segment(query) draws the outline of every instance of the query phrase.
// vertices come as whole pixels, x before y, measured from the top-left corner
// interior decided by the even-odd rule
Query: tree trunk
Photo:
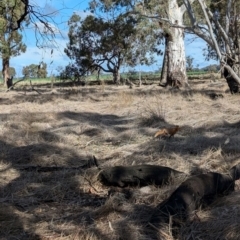
[[[7,86],[8,90],[12,85],[12,76],[10,79],[9,70],[9,59],[3,59],[2,62],[2,76],[3,74],[4,85]]]
[[[141,71],[141,69],[139,72],[139,87],[143,86],[142,85],[142,81]]]
[[[186,70],[186,61],[184,41],[184,30],[176,25],[183,25],[183,13],[181,9],[178,5],[176,0],[170,0],[168,6],[169,18],[171,25],[162,29],[165,33],[165,51],[163,64],[160,81],[160,85],[163,86],[182,87],[188,86],[188,80]]]
[[[163,87],[167,86],[167,80],[168,64],[168,56],[167,52],[168,46],[168,39],[169,38],[165,37],[165,50],[163,62],[161,73],[160,82],[160,86],[164,86]]]
[[[186,86],[188,82],[187,77],[186,70],[185,53],[183,48],[182,50],[183,45],[179,44],[179,41],[169,41],[168,54],[168,64],[167,79],[168,85],[181,87],[185,87]]]
[[[115,84],[119,85],[120,83],[120,73],[118,68],[115,68],[113,74],[113,80]]]
[[[188,86],[188,80],[186,70],[186,61],[184,41],[184,29],[178,27],[174,27],[174,24],[179,25],[183,25],[183,13],[181,9],[178,5],[176,0],[170,0],[169,3],[169,15],[172,26],[169,27],[166,32],[167,43],[167,54],[168,58],[167,75],[167,85],[182,87]]]

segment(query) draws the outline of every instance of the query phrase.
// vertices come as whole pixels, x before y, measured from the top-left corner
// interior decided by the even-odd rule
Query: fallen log
[[[157,206],[156,210],[152,216],[150,222],[151,225],[157,225],[163,223],[168,223],[170,219],[175,224],[181,223],[193,219],[195,215],[195,211],[201,207],[199,206],[206,206],[213,202],[217,196],[226,195],[233,191],[234,191],[235,181],[236,180],[240,179],[240,163],[230,169],[230,171],[228,175],[212,172],[195,176],[190,177],[185,181],[171,194],[169,198],[164,201]]]
[[[144,186],[153,184],[157,185],[161,185],[165,184],[169,181],[170,177],[175,177],[181,175],[183,176],[187,174],[182,172],[174,170],[174,169],[167,167],[155,165],[137,165],[135,166],[117,166],[111,167],[104,169],[100,172],[98,176],[98,180],[104,185],[111,186],[125,187],[130,186]]]

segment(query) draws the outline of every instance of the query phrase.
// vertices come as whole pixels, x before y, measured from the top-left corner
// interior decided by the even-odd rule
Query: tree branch
[[[195,14],[194,16],[194,12],[192,8],[191,4],[194,0],[191,1],[187,0],[183,0],[184,4],[184,5],[181,6],[181,10],[183,13],[187,10],[188,15],[190,19],[192,26],[195,26],[197,24]],[[183,10],[184,8],[184,12]]]
[[[203,11],[205,19],[206,19],[209,30],[210,35],[214,45],[214,49],[215,49],[220,60],[220,62],[227,71],[231,74],[235,81],[239,83],[240,85],[240,78],[234,71],[225,61],[223,55],[221,53],[215,37],[214,36],[212,26],[209,19],[207,12],[208,11],[209,14],[213,14],[209,10],[206,11],[207,8],[204,1],[202,0],[198,0],[199,3]],[[220,30],[224,32],[223,28]],[[220,28],[220,23],[219,26]],[[227,39],[228,41],[228,38]]]
[[[23,78],[14,83],[11,87],[6,90],[6,92],[11,91],[9,90],[13,89],[14,86],[18,83],[22,81],[26,80],[26,76],[23,77]]]
[[[208,26],[210,36],[213,42],[214,49],[215,49],[220,60],[221,62],[222,60],[222,55],[220,51],[219,47],[216,40],[214,36],[213,30],[209,19],[208,15],[206,11],[207,7],[206,8],[205,2],[202,1],[204,0],[198,0],[199,3],[201,7],[204,14],[204,16]]]
[[[232,0],[228,0],[227,4],[226,13],[226,17],[225,15],[226,20],[226,24],[225,31],[227,35],[229,34],[229,30],[230,20],[230,13],[232,6]]]
[[[189,7],[190,6],[191,8],[191,4],[196,0],[189,0],[191,1],[187,0],[182,0],[185,2],[181,5],[180,9],[181,7],[181,11],[183,15],[185,12]]]
[[[229,38],[227,34],[224,30],[222,26],[220,24],[218,20],[218,19],[215,18],[213,14],[210,10],[209,8],[206,8],[208,14],[212,19],[216,25],[216,26],[220,31],[222,37],[223,37],[225,44],[227,54],[231,53],[230,52],[230,48],[231,50],[230,45]]]

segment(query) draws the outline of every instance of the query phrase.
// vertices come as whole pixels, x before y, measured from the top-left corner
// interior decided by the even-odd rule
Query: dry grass
[[[226,173],[232,165],[240,162],[240,97],[229,94],[225,81],[191,80],[192,91],[178,92],[162,89],[155,84],[132,89],[125,86],[116,87],[106,85],[52,89],[38,88],[43,93],[31,92],[25,87],[24,91],[0,92],[0,145],[1,149],[0,156],[0,239],[83,239],[93,240],[136,239],[140,240],[153,239],[240,239],[239,225],[240,207],[239,201],[240,195],[238,182],[235,193],[220,199],[206,209],[199,210],[197,214],[200,221],[184,224],[176,236],[172,236],[171,225],[167,224],[158,229],[148,225],[148,220],[157,205],[166,198],[184,179],[172,181],[169,185],[162,188],[150,187],[121,190],[111,189],[104,187],[96,181],[98,169],[94,167],[85,170],[77,168],[82,165],[94,155],[98,158],[101,167],[118,165],[155,164],[166,166],[188,173],[214,171]],[[159,128],[177,125],[181,125],[181,130],[171,139],[153,139],[154,134]],[[22,170],[27,166],[62,167],[59,171],[46,171]],[[224,96],[213,101],[209,95],[214,92]]]

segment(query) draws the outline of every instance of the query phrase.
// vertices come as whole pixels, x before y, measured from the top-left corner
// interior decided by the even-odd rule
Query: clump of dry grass
[[[160,97],[156,96],[152,97],[151,97],[150,101],[146,101],[143,105],[140,111],[140,125],[143,126],[150,126],[154,127],[162,125],[160,124],[165,121],[166,111],[167,111],[164,105],[163,101]]]
[[[114,110],[121,110],[122,108],[126,108],[132,105],[134,100],[132,93],[124,90],[120,90],[120,91],[116,93],[116,95],[111,103],[111,104],[110,108]]]

